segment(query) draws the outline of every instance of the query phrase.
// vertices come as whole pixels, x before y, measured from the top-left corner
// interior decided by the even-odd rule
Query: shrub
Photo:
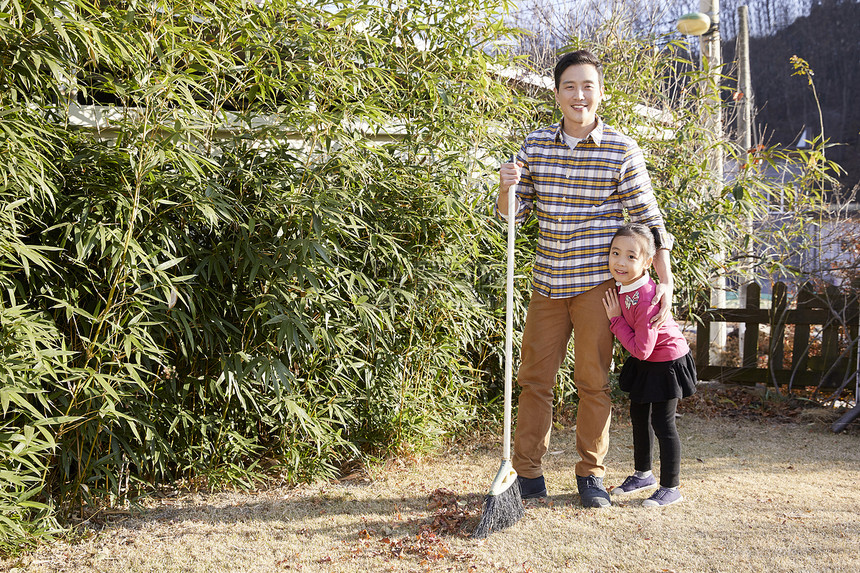
[[[4,3],[10,21],[2,29],[3,97],[2,236],[2,416],[0,420],[1,546],[11,552],[33,533],[55,531],[57,516],[85,515],[102,504],[124,504],[149,487],[183,478],[199,485],[251,484],[258,475],[278,473],[288,482],[333,477],[344,461],[429,448],[464,426],[474,427],[492,411],[499,366],[498,283],[502,227],[486,215],[494,157],[506,154],[505,125],[527,105],[487,71],[496,61],[483,48],[505,30],[495,21],[494,3],[470,0],[434,5],[411,1],[385,7],[373,2],[249,2],[228,0],[203,4],[77,2]],[[101,114],[96,131],[74,124],[79,109]]]

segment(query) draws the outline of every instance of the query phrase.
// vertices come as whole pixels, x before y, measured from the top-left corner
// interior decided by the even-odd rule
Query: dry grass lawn
[[[713,409],[687,413],[678,421],[683,443],[682,476],[683,503],[657,510],[640,507],[644,494],[606,510],[583,510],[575,491],[573,427],[555,430],[545,471],[551,496],[545,503],[529,502],[525,518],[512,528],[479,542],[464,535],[478,523],[482,498],[497,470],[500,447],[497,441],[454,446],[437,457],[410,464],[398,463],[338,483],[266,490],[251,494],[185,495],[154,501],[146,511],[92,524],[93,533],[72,543],[58,542],[13,561],[0,562],[0,570],[14,572],[356,572],[412,571],[419,572],[681,571],[685,572],[858,571],[860,560],[860,422],[838,436],[828,430],[835,415],[817,410],[802,411],[787,421],[742,415],[731,418]],[[606,484],[619,485],[632,466],[631,429],[622,407],[614,416]]]

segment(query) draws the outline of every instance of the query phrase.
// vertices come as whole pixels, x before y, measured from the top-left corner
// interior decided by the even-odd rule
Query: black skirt
[[[695,364],[691,352],[673,361],[659,362],[642,361],[632,356],[625,361],[619,377],[619,385],[620,389],[630,394],[630,400],[635,403],[641,403],[662,402],[677,398],[687,397],[695,393],[697,376]]]

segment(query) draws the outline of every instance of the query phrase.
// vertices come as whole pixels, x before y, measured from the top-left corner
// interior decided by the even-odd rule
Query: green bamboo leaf
[[[173,267],[184,261],[187,257],[176,257],[168,260],[158,265],[154,270],[157,272],[163,271]]]
[[[24,487],[27,481],[15,472],[0,469],[0,481],[18,487]]]

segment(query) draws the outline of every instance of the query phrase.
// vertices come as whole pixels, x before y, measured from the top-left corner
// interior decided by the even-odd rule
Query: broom
[[[510,452],[511,436],[512,354],[513,322],[513,291],[516,203],[516,193],[513,185],[508,195],[506,316],[505,361],[504,416],[503,454],[501,464],[484,502],[482,517],[472,536],[481,539],[485,538],[492,532],[507,528],[518,522],[524,515],[521,493],[516,471],[512,468]]]

